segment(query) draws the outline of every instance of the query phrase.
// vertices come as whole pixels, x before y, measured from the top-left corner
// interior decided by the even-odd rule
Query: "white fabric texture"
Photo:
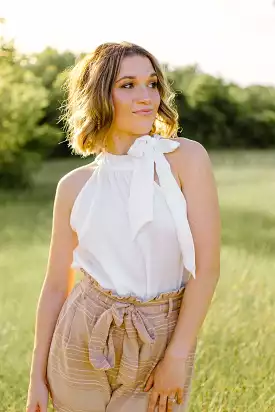
[[[187,216],[187,206],[185,198],[176,181],[164,153],[172,152],[179,146],[179,142],[156,135],[152,136],[146,135],[136,139],[126,155],[115,155],[108,152],[103,152],[95,158],[96,168],[76,198],[71,214],[70,224],[77,234],[79,243],[73,254],[72,268],[77,269],[82,268],[93,276],[102,286],[121,296],[136,296],[143,300],[151,299],[162,293],[178,289],[186,283],[191,275],[195,278],[195,256],[194,243]],[[158,176],[159,185],[154,179],[154,170]]]

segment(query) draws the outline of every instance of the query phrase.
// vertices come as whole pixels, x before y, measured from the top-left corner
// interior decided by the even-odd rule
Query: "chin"
[[[149,125],[151,126],[142,126],[142,125],[135,127],[132,129],[134,134],[141,135],[146,135],[150,134],[150,132],[152,128],[152,124]]]

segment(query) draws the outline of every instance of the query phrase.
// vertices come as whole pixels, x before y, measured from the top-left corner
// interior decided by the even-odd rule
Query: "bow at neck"
[[[163,138],[159,135],[146,135],[136,139],[128,151],[126,155],[122,155],[123,158],[134,160],[133,173],[132,177],[128,207],[129,218],[132,240],[134,240],[142,228],[148,223],[153,221],[153,205],[155,184],[154,173],[156,166],[156,171],[161,189],[165,197],[168,206],[173,217],[182,254],[185,268],[195,277],[195,253],[193,239],[187,216],[187,206],[185,198],[179,187],[177,182],[172,173],[170,165],[163,153],[171,153],[180,146],[180,143],[172,139]],[[122,156],[111,155],[116,161]]]

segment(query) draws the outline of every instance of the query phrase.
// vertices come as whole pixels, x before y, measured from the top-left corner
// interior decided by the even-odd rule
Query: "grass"
[[[274,353],[275,341],[274,324],[275,302],[275,178],[275,151],[261,152],[238,151],[210,153],[218,186],[223,226],[221,264],[221,276],[214,299],[200,335],[190,407],[190,412],[270,412],[275,410],[275,360]],[[47,259],[50,237],[53,200],[57,181],[64,173],[81,164],[82,160],[68,160],[46,163],[37,177],[34,190],[21,193],[0,193],[0,271],[1,277],[0,300],[0,411],[17,412],[25,407],[33,339],[36,304],[43,280]]]

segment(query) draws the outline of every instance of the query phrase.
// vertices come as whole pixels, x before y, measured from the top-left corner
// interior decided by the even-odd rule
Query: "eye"
[[[152,81],[154,82],[150,82],[150,84],[149,84],[151,88],[157,88],[158,84],[158,82],[156,81]]]
[[[131,83],[127,83],[122,85],[121,88],[129,89],[133,87],[134,86],[132,82]]]

